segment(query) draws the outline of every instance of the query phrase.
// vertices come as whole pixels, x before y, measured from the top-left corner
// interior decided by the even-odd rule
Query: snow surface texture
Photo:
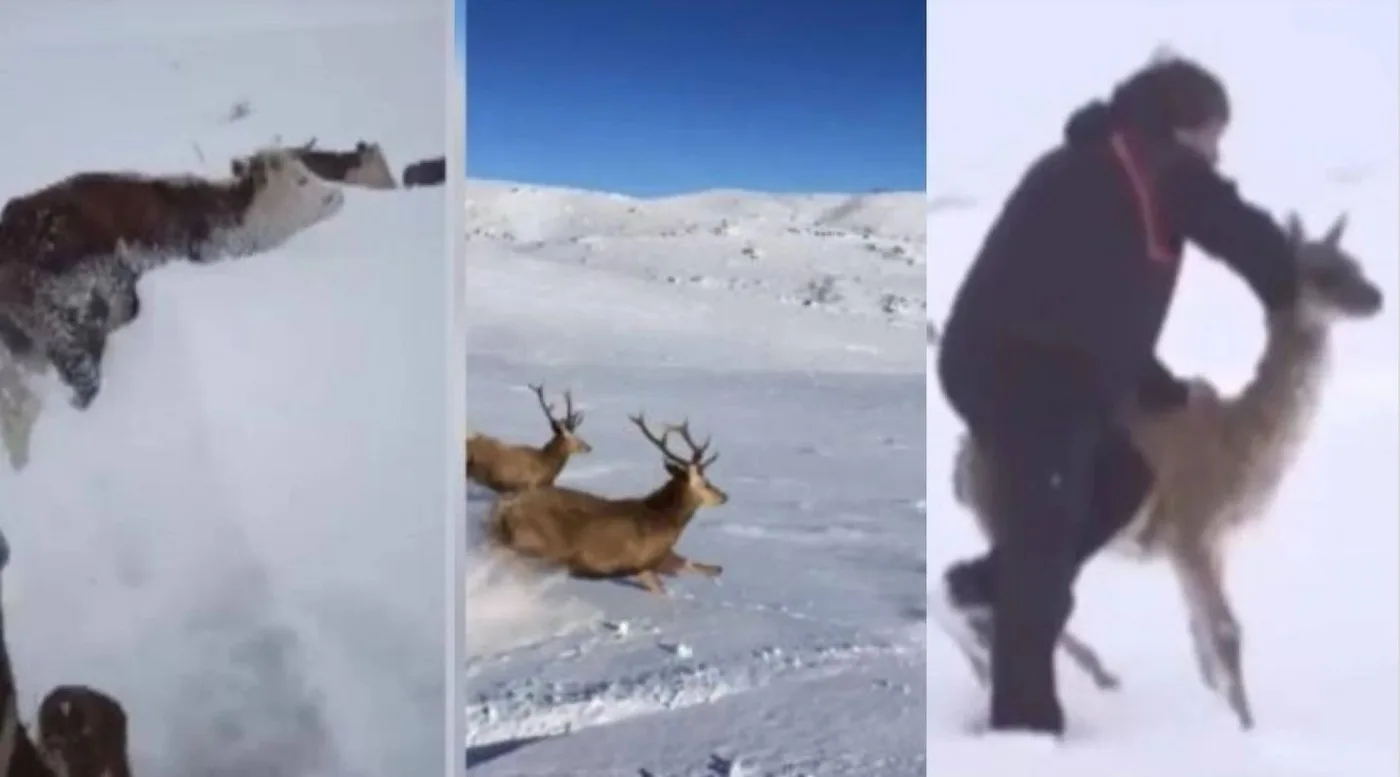
[[[539,445],[549,432],[526,383],[543,381],[551,393],[570,387],[586,418],[578,432],[595,450],[572,460],[560,483],[616,496],[650,491],[664,476],[659,457],[625,419],[640,410],[656,421],[689,419],[722,455],[709,474],[732,500],[699,513],[677,546],[680,553],[725,567],[718,581],[690,576],[667,581],[673,596],[663,599],[621,583],[514,578],[474,551],[466,579],[467,701],[465,720],[470,774],[507,777],[786,775],[820,777],[914,777],[924,775],[924,697],[923,412],[921,195],[778,197],[732,191],[647,201],[594,193],[468,182],[468,412],[470,429]],[[800,289],[824,273],[839,276],[845,299],[799,305]],[[491,501],[479,491],[469,498],[470,528],[479,524]],[[910,308],[880,313],[876,301],[885,292],[909,298]]]
[[[1125,677],[1121,692],[1103,696],[1068,666],[1060,674],[1073,732],[1064,747],[965,734],[967,722],[985,711],[985,700],[953,645],[936,637],[929,647],[928,757],[931,774],[1066,777],[1218,775],[1233,777],[1382,777],[1400,768],[1397,662],[1400,526],[1397,520],[1397,351],[1397,198],[1400,97],[1395,31],[1400,28],[1396,3],[1284,3],[1260,13],[1255,5],[1183,2],[1017,6],[1018,26],[1010,28],[996,4],[940,2],[929,6],[929,194],[943,205],[929,214],[931,316],[938,322],[989,221],[1025,163],[1056,139],[1069,112],[1142,63],[1164,42],[1218,70],[1232,90],[1236,118],[1225,148],[1225,167],[1241,181],[1243,193],[1280,213],[1296,208],[1315,232],[1345,209],[1352,218],[1345,242],[1387,292],[1388,310],[1372,321],[1337,326],[1333,373],[1312,435],[1268,518],[1240,538],[1230,559],[1229,582],[1244,632],[1247,677],[1259,722],[1253,734],[1241,734],[1227,710],[1198,681],[1175,583],[1165,565],[1144,566],[1111,558],[1097,563],[1081,579],[1074,624]],[[1161,354],[1182,375],[1206,375],[1227,392],[1249,378],[1263,341],[1262,314],[1244,286],[1218,264],[1190,254]],[[929,387],[929,553],[933,581],[948,561],[983,547],[968,518],[951,503],[949,468],[956,427],[935,385]],[[1026,65],[1010,65],[984,48],[991,39]],[[1099,29],[1089,46],[1067,31]]]
[[[492,247],[555,262],[676,285],[732,291],[747,296],[905,326],[923,326],[926,310],[923,302],[925,249],[921,197],[911,193],[873,193],[857,195],[756,196],[740,191],[714,191],[649,200],[591,192],[474,181],[466,212],[466,227],[475,247]]]
[[[142,279],[143,315],[109,342],[105,388],[88,412],[77,413],[50,381],[27,470],[0,472],[0,516],[14,552],[6,577],[6,625],[27,718],[49,687],[62,682],[89,683],[117,695],[128,711],[135,773],[146,775],[252,775],[287,777],[441,773],[444,753],[444,456],[446,440],[446,210],[439,190],[382,193],[347,188],[344,211],[275,252],[214,266],[172,265]],[[437,0],[316,3],[133,0],[116,4],[70,0],[0,10],[0,90],[24,115],[0,128],[7,155],[0,192],[8,197],[87,168],[226,175],[228,160],[281,135],[297,143],[314,135],[325,148],[379,140],[395,161],[441,153],[444,146],[445,10]]]

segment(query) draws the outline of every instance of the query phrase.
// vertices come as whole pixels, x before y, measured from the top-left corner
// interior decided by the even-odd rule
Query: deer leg
[[[693,561],[671,550],[658,566],[657,571],[663,575],[674,576],[687,571],[713,578],[719,576],[722,572],[722,566]]]
[[[669,552],[657,565],[655,570],[658,574],[671,577],[677,576],[685,567],[685,559],[674,552]]]
[[[706,577],[714,578],[720,576],[723,570],[721,565],[705,563],[687,559],[686,563],[689,570]]]
[[[1254,727],[1253,711],[1247,696],[1242,669],[1241,630],[1223,587],[1221,563],[1216,551],[1196,543],[1182,543],[1177,546],[1173,555],[1174,566],[1187,606],[1191,635],[1203,681],[1212,692],[1222,697],[1245,731]]]
[[[655,570],[643,570],[636,575],[637,579],[646,590],[654,594],[662,596],[668,595],[666,590]]]
[[[1088,675],[1097,688],[1101,690],[1115,690],[1121,687],[1121,680],[1116,674],[1107,669],[1097,650],[1067,629],[1061,634],[1060,645],[1075,665]]]

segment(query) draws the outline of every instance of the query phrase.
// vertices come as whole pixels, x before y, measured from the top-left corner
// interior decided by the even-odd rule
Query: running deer
[[[648,495],[626,498],[609,498],[571,489],[556,487],[536,488],[500,498],[487,520],[488,535],[497,546],[549,566],[562,567],[577,577],[605,579],[636,577],[645,589],[658,596],[667,594],[659,575],[674,576],[687,571],[714,578],[722,574],[721,566],[690,560],[673,549],[699,508],[724,505],[729,496],[707,480],[706,471],[718,459],[718,453],[708,454],[710,440],[698,445],[693,439],[687,422],[665,426],[659,438],[647,425],[642,414],[630,418],[648,442],[660,451],[668,480]],[[671,451],[667,443],[673,431],[690,450],[686,457]]]
[[[65,685],[54,688],[41,702],[37,716],[39,748],[54,771],[67,777],[130,777],[127,738],[127,716],[120,703],[115,699],[90,687],[78,685]]]
[[[565,408],[562,417],[554,415],[554,408],[545,398],[543,385],[530,385],[551,428],[552,437],[541,447],[509,444],[490,436],[477,433],[466,440],[466,475],[468,479],[498,493],[508,493],[529,488],[552,485],[573,455],[590,453],[593,448],[576,434],[584,419],[583,412],[575,412],[571,392],[564,391]]]
[[[1264,514],[1291,464],[1313,418],[1328,369],[1331,326],[1340,320],[1373,318],[1383,307],[1382,293],[1341,243],[1347,219],[1342,215],[1321,239],[1308,239],[1296,214],[1287,225],[1299,271],[1301,291],[1297,305],[1268,317],[1266,343],[1252,378],[1237,396],[1220,398],[1208,384],[1205,398],[1179,410],[1155,415],[1140,414],[1129,419],[1133,437],[1154,471],[1156,486],[1133,523],[1115,540],[1118,547],[1144,560],[1165,557],[1171,564],[1185,600],[1198,669],[1207,688],[1224,699],[1244,730],[1255,725],[1242,671],[1241,629],[1224,586],[1227,542],[1238,529]],[[986,508],[990,483],[971,439],[964,434],[955,452],[953,486],[957,502],[971,509],[985,537],[995,535],[994,518]],[[1102,687],[1114,687],[1117,682],[1091,646],[1067,630],[1060,644],[1073,661]]]

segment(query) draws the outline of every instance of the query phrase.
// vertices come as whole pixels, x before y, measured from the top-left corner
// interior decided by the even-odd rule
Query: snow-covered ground
[[[985,707],[958,653],[940,638],[929,646],[928,760],[934,774],[1058,777],[1225,775],[1232,777],[1382,777],[1400,769],[1400,670],[1400,529],[1394,476],[1399,463],[1400,331],[1396,322],[1400,101],[1396,3],[1317,4],[1300,0],[1268,7],[1182,2],[1016,6],[1017,25],[1007,26],[1001,6],[960,3],[931,4],[928,24],[930,89],[929,188],[943,206],[928,216],[930,315],[938,321],[988,221],[1025,163],[1057,137],[1067,113],[1146,60],[1153,47],[1164,42],[1218,70],[1232,90],[1236,114],[1224,161],[1247,195],[1279,213],[1296,208],[1315,231],[1346,210],[1352,219],[1345,241],[1387,293],[1390,308],[1374,321],[1337,327],[1333,374],[1313,433],[1267,520],[1241,539],[1231,559],[1229,581],[1244,629],[1246,669],[1259,723],[1254,733],[1242,734],[1224,708],[1199,685],[1174,584],[1167,569],[1112,559],[1096,563],[1081,582],[1075,624],[1126,677],[1122,692],[1099,695],[1069,669],[1061,677],[1075,735],[1063,748],[965,735],[965,725]],[[1262,344],[1262,316],[1246,289],[1219,265],[1191,255],[1161,354],[1179,373],[1204,375],[1231,391],[1249,376]],[[980,548],[967,518],[952,505],[947,472],[956,428],[935,387],[930,387],[928,425],[931,581],[948,560]],[[987,39],[1016,54],[1017,65],[985,48]],[[1072,30],[1096,29],[1091,45],[1081,45]]]
[[[816,307],[840,314],[909,326],[922,326],[925,315],[923,301],[925,242],[921,198],[911,193],[873,193],[854,195],[757,196],[741,191],[713,191],[649,200],[592,192],[477,181],[473,185],[466,212],[466,228],[475,250],[504,250],[553,262],[670,284],[720,290],[794,306]]]
[[[378,192],[350,189],[342,213],[269,254],[211,267],[170,266],[142,279],[143,315],[109,342],[104,389],[87,413],[71,410],[62,391],[50,384],[27,470],[0,472],[0,520],[14,552],[6,577],[5,631],[17,664],[21,714],[30,718],[39,697],[56,683],[89,683],[117,695],[128,711],[135,773],[146,775],[416,775],[441,773],[447,746],[443,716],[446,620],[445,461],[460,443],[446,420],[446,216],[441,190]],[[80,170],[226,173],[229,158],[281,136],[292,142],[315,136],[323,147],[349,146],[361,138],[382,142],[393,166],[444,151],[447,10],[438,0],[344,2],[70,0],[41,4],[10,4],[0,11],[0,91],[14,111],[0,129],[6,156],[0,198],[22,193]],[[239,102],[248,114],[230,121]]]
[[[470,428],[520,441],[543,442],[549,430],[525,384],[543,381],[551,392],[570,388],[587,418],[578,432],[595,450],[570,462],[560,482],[608,494],[641,493],[664,477],[659,458],[625,419],[640,410],[655,420],[689,418],[698,433],[711,434],[721,457],[709,474],[731,501],[699,513],[679,543],[680,552],[725,567],[720,580],[679,577],[666,600],[618,583],[548,579],[526,583],[505,576],[474,554],[467,581],[467,745],[471,774],[540,777],[788,775],[819,777],[917,777],[924,774],[924,531],[921,195],[778,197],[728,191],[649,201],[601,194],[472,182],[468,184],[468,415]],[[828,275],[843,295],[801,305],[805,287]],[[479,494],[468,504],[472,522],[480,521],[490,502]],[[879,302],[886,294],[909,302],[884,313]]]

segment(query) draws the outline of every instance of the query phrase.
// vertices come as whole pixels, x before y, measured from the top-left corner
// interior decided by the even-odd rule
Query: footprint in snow
[[[693,656],[693,651],[687,644],[676,642],[677,643],[659,642],[658,647],[662,650],[681,659],[687,659]]]
[[[744,777],[744,771],[738,757],[728,759],[712,753],[708,766],[711,777]]]

